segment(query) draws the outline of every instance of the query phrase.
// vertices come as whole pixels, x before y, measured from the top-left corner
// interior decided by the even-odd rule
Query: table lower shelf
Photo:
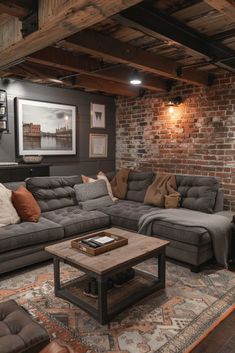
[[[105,319],[101,320],[100,315],[99,298],[93,298],[86,295],[84,293],[89,277],[85,275],[67,283],[61,285],[59,289],[56,289],[56,296],[60,297],[69,301],[85,310],[101,323],[105,323],[111,320],[116,315],[131,305],[150,294],[159,289],[164,288],[164,283],[161,282],[159,278],[151,274],[135,269],[135,277],[131,280],[120,287],[107,290],[107,311],[105,314]]]

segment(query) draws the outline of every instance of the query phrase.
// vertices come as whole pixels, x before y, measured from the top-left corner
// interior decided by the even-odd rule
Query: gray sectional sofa
[[[128,190],[125,200],[120,200],[111,206],[92,211],[85,211],[80,208],[75,197],[74,185],[82,182],[81,176],[55,177],[38,177],[30,178],[21,183],[12,183],[4,184],[11,189],[15,189],[24,182],[39,203],[42,213],[41,217],[38,223],[25,222],[0,228],[0,274],[49,259],[50,255],[44,251],[44,247],[50,244],[73,238],[88,232],[113,226],[119,227],[138,232],[138,221],[141,216],[152,211],[157,208],[143,203],[145,194],[148,187],[154,179],[154,174],[149,172],[130,172],[128,182]],[[173,226],[165,222],[154,222],[152,235],[169,240],[170,244],[167,248],[167,256],[174,259],[187,263],[196,268],[213,257],[211,238],[205,228],[193,227]],[[209,207],[215,212],[223,211],[223,192],[215,178],[207,177],[177,175],[177,188],[181,195],[181,207],[190,209],[196,220],[200,215],[200,211]],[[114,173],[107,173],[108,178],[112,179]]]

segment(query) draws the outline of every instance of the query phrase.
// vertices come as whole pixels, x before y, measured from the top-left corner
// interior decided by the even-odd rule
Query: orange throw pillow
[[[40,208],[37,202],[33,196],[24,186],[20,186],[20,187],[17,191],[13,191],[12,194],[12,202],[20,217],[22,221],[35,222],[39,220],[41,212]]]

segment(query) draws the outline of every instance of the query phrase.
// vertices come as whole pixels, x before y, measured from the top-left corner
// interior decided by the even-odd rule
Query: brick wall
[[[116,162],[117,170],[121,167],[129,167],[139,170],[149,170],[179,174],[186,174],[212,176],[217,177],[223,185],[225,194],[225,208],[230,209],[235,209],[235,75],[226,74],[217,78],[212,86],[206,88],[178,83],[169,93],[146,94],[143,98],[117,98],[117,125]],[[170,97],[174,97],[179,95],[183,97],[183,103],[174,109],[174,113],[170,113],[166,104]]]

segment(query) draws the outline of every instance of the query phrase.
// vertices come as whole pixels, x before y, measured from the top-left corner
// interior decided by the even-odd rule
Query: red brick
[[[190,174],[210,176],[216,176],[225,187],[225,205],[227,209],[235,208],[235,146],[234,142],[235,132],[234,110],[235,100],[235,89],[231,86],[235,81],[235,75],[225,74],[218,77],[210,88],[196,87],[190,85],[179,83],[168,93],[148,94],[141,98],[117,98],[117,105],[117,164],[117,168],[124,167],[132,167],[141,170],[152,170],[158,172],[169,172],[177,174]],[[179,107],[175,108],[175,113],[171,115],[166,104],[169,99],[178,95],[186,98]]]

